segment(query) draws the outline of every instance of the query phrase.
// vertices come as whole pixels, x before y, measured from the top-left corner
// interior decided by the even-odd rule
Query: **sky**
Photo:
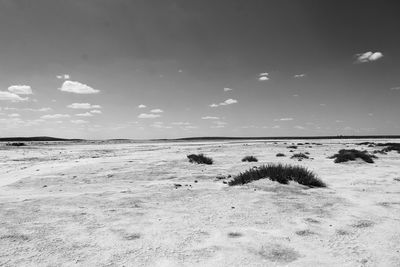
[[[336,135],[400,135],[400,21],[398,0],[371,1],[365,0],[188,0],[94,0],[77,1],[56,0],[0,0],[0,136],[48,136],[95,139],[118,138],[146,139],[203,136],[309,136]]]

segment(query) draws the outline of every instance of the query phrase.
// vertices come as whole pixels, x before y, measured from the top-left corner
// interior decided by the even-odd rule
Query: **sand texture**
[[[359,161],[337,164],[327,157],[344,148],[364,149],[372,151],[377,148],[356,145],[360,140],[298,140],[292,141],[167,142],[161,143],[93,143],[41,144],[24,147],[0,147],[0,266],[400,266],[400,154],[396,152],[380,155],[373,165]],[[328,188],[310,188],[294,183],[284,185],[265,179],[241,186],[228,186],[224,178],[256,166],[273,162],[289,163],[305,166],[314,171],[327,184]],[[192,153],[202,153],[213,158],[214,165],[190,164],[185,156]],[[289,157],[296,152],[309,152],[312,159],[298,161]],[[242,157],[255,155],[260,162],[241,162]],[[301,145],[291,153],[287,146],[298,142],[311,144]],[[287,157],[275,157],[278,152],[284,153]]]

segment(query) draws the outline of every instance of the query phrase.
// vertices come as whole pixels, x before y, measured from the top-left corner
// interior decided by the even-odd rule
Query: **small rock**
[[[196,180],[194,180],[194,183],[198,183],[198,181]]]
[[[48,186],[46,185],[41,186],[44,188]]]

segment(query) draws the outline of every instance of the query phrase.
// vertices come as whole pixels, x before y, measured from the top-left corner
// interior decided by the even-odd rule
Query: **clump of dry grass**
[[[191,163],[203,164],[207,164],[209,165],[213,164],[213,160],[211,158],[207,157],[202,154],[189,154],[191,155],[187,155],[187,157]]]
[[[252,156],[247,156],[243,158],[242,161],[243,162],[258,162],[258,159],[256,157]]]
[[[336,159],[333,161],[336,163],[340,163],[344,162],[353,161],[359,158],[368,163],[374,163],[373,157],[374,158],[378,158],[374,155],[369,154],[367,151],[361,151],[354,149],[343,149],[338,151],[338,153],[328,158],[332,159]]]
[[[309,159],[309,156],[305,155],[307,154],[301,153],[295,153],[297,154],[293,154],[291,157],[291,159],[296,159],[300,160],[305,159]]]
[[[287,184],[291,181],[294,181],[300,184],[305,185],[311,187],[326,187],[326,184],[318,178],[316,174],[309,170],[301,166],[297,166],[277,164],[268,164],[259,167],[250,169],[234,177],[229,183],[230,186],[237,185],[242,185],[256,180],[263,179],[267,178],[273,181],[276,181],[282,184]]]

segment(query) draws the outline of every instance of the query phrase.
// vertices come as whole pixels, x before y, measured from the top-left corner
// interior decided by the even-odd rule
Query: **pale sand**
[[[380,155],[375,164],[357,162],[337,164],[327,157],[346,147],[372,150],[377,149],[353,144],[367,140],[301,140],[278,142],[239,142],[120,144],[90,144],[46,145],[16,148],[0,147],[0,266],[391,266],[400,266],[400,154],[392,152],[387,155]],[[229,187],[215,176],[233,174],[269,162],[277,162],[299,164],[314,170],[329,187],[325,189],[309,189],[298,184],[282,185],[265,179],[243,186]],[[299,161],[288,158],[291,154],[284,143],[317,142],[325,145],[300,146],[295,152],[308,151],[314,159]],[[185,156],[190,153],[203,153],[215,160],[215,165],[198,165],[189,163]],[[241,157],[252,154],[259,159],[259,163],[241,163]],[[288,157],[281,158],[274,157],[277,152],[284,152]],[[176,189],[175,184],[183,185]]]

